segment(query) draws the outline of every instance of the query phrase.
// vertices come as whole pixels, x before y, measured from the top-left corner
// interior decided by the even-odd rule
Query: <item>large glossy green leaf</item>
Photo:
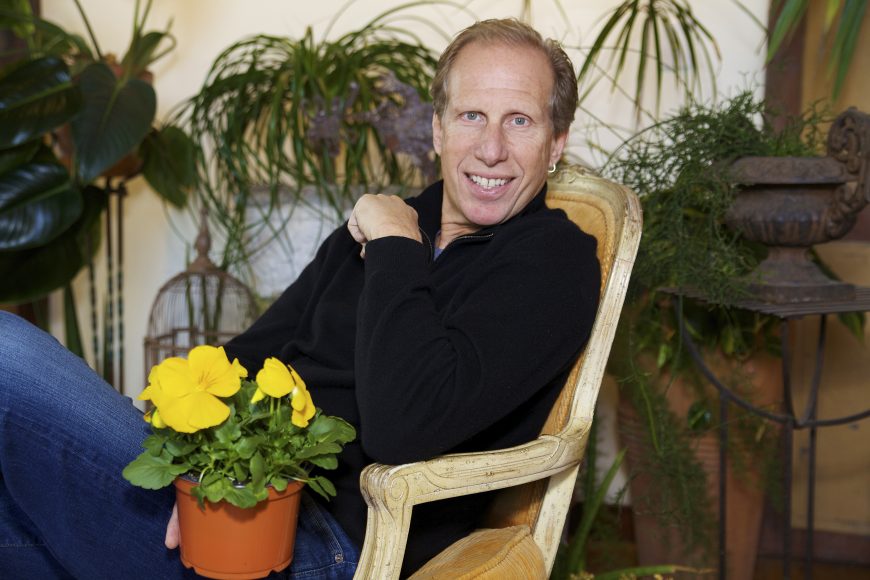
[[[46,133],[69,121],[81,107],[81,95],[79,90],[72,82],[68,68],[59,58],[48,57],[26,61],[6,73],[0,80],[0,148],[9,148],[41,137]]]
[[[0,250],[6,251],[31,248],[43,245],[62,234],[80,217],[83,208],[80,192],[72,186],[67,170],[61,165],[42,156],[32,160],[0,175]]]
[[[0,0],[0,29],[10,29],[17,36],[23,38],[33,34],[34,28],[32,21],[33,19],[33,12],[29,0]]]
[[[138,79],[130,79],[121,84],[106,64],[97,62],[90,65],[83,71],[79,81],[84,101],[82,112],[72,121],[72,127],[77,173],[76,178],[87,184],[137,147],[149,132],[156,112],[156,95],[151,85]]]
[[[0,175],[32,160],[38,151],[44,147],[42,143],[33,141],[20,146],[9,149],[0,149]]]
[[[88,256],[87,252],[88,246],[83,240],[89,233],[93,239],[89,249],[93,255],[99,244],[100,235],[99,218],[106,204],[106,194],[98,188],[90,186],[83,191],[84,210],[78,220],[60,236],[42,247],[12,252],[0,252],[0,302],[15,303],[33,300],[62,287],[72,280],[87,262]]]
[[[143,143],[140,152],[145,161],[143,173],[150,186],[164,199],[173,205],[180,208],[186,205],[188,193],[195,183],[196,177],[196,148],[193,142],[181,129],[171,125],[151,133]]]

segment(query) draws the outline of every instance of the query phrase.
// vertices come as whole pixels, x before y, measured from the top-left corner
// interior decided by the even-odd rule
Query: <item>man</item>
[[[316,405],[355,424],[360,438],[341,455],[339,471],[329,475],[339,489],[336,499],[322,505],[308,496],[304,501],[291,577],[340,578],[352,575],[365,531],[365,506],[359,491],[359,473],[368,462],[403,463],[450,452],[500,448],[531,440],[538,433],[571,365],[588,337],[597,305],[600,278],[593,239],[583,233],[561,213],[544,207],[547,171],[560,158],[578,99],[572,64],[559,47],[513,19],[480,22],[459,34],[441,57],[433,86],[436,113],[433,119],[434,146],[441,159],[443,180],[407,202],[393,196],[365,195],[357,203],[346,227],[333,232],[301,275],[251,328],[225,346],[247,368],[258,368],[266,357],[275,356],[293,365],[308,384]],[[33,353],[48,348],[46,337],[31,338],[17,321],[15,332],[33,342],[26,348],[9,347],[6,337],[0,344],[0,359],[26,360],[0,376],[0,466],[9,491],[0,498],[10,506],[14,545],[37,544],[28,555],[15,557],[16,569],[93,577],[112,571],[119,577],[177,577],[183,574],[173,551],[156,554],[154,533],[170,513],[171,493],[139,491],[120,479],[121,468],[137,453],[142,429],[134,426],[135,415],[97,387],[81,384],[97,402],[76,414],[100,418],[85,442],[73,426],[47,441],[38,433],[61,422],[57,410],[44,420],[19,409],[24,406],[57,406],[51,383],[35,381],[21,370],[35,365]],[[415,507],[404,568],[407,574],[473,528],[485,505],[484,496],[469,497]],[[49,485],[38,481],[41,474],[77,486],[57,517],[32,493]],[[82,463],[93,469],[100,488],[113,502],[100,514],[82,484],[70,483],[70,472],[83,473]],[[23,406],[11,394],[24,381],[33,395]],[[21,442],[11,426],[39,440],[38,452]],[[166,546],[178,545],[174,516],[166,530]],[[81,538],[63,532],[56,518],[80,527]],[[77,553],[93,542],[105,560]],[[127,552],[113,553],[120,537],[128,537]],[[47,451],[53,460],[32,462],[25,459]],[[104,433],[106,421],[114,421],[118,435]],[[64,377],[52,364],[42,375]],[[71,437],[65,445],[54,444],[57,437]],[[78,447],[74,459],[67,459],[69,447]],[[83,374],[76,383],[94,383]],[[93,448],[115,446],[108,454]]]

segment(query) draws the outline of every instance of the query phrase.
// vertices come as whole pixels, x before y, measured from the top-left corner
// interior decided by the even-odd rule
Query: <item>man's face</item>
[[[436,114],[433,118],[433,139],[435,151],[440,155],[444,187],[442,226],[468,233],[503,222],[519,213],[538,192],[546,180],[548,167],[559,160],[567,135],[554,136],[550,116],[549,102],[554,82],[551,66],[543,52],[530,47],[476,42],[463,48],[453,65],[448,78],[446,107],[442,119]]]

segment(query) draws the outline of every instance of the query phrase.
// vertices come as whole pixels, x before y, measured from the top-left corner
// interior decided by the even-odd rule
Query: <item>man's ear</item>
[[[437,155],[441,156],[442,136],[442,128],[440,119],[437,113],[434,113],[432,119],[433,147]]]
[[[559,135],[554,135],[553,142],[551,149],[550,160],[550,165],[553,165],[557,163],[561,157],[568,138],[568,133],[567,131]]]

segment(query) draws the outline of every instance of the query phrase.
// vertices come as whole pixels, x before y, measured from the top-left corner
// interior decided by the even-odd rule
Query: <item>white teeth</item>
[[[474,175],[469,175],[470,179],[475,183],[480,186],[486,188],[494,188],[506,184],[508,180],[506,179],[488,179],[480,176]]]

